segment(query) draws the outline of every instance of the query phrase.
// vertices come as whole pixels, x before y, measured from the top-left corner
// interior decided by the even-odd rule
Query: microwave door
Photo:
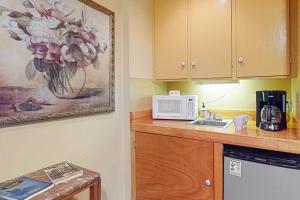
[[[167,98],[160,98],[156,99],[155,112],[157,116],[157,118],[162,119],[185,119],[186,117],[186,109],[187,111],[186,104],[186,100],[182,98],[178,98],[178,97],[173,99]]]

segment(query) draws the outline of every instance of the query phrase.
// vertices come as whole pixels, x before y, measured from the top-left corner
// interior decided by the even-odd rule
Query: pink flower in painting
[[[62,55],[60,46],[58,44],[54,43],[48,43],[47,47],[48,49],[46,57],[46,60],[48,60],[56,63],[61,66],[64,66],[64,60],[62,59]]]
[[[43,41],[39,41],[41,42],[35,42],[37,43],[31,42],[31,43],[28,47],[32,52],[35,56],[37,58],[41,59],[45,59],[48,51],[47,44],[47,42]]]
[[[75,57],[74,59],[73,55],[71,55],[69,48],[67,45],[64,45],[61,49],[63,59],[67,62],[71,62],[69,63],[75,62]]]

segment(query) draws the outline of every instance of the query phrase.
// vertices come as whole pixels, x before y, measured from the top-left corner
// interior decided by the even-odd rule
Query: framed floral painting
[[[42,120],[53,119],[114,111],[114,13],[109,10],[90,0],[0,0],[0,7],[0,126],[4,126],[22,123],[36,122]]]

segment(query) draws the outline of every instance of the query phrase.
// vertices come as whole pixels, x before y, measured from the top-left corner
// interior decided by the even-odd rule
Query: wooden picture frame
[[[113,12],[91,0],[5,0],[0,3],[0,22],[2,26],[0,30],[0,40],[2,44],[0,49],[0,127],[58,119],[111,112],[115,112],[115,16]]]

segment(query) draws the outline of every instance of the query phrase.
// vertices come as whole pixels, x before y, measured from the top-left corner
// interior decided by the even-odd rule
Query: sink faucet
[[[211,120],[212,114],[212,112],[208,111],[208,115],[207,119],[210,120]]]
[[[223,118],[221,114],[211,113],[213,112],[208,111],[208,115],[207,120],[220,121],[224,120],[221,118]]]
[[[208,112],[208,118],[206,119],[210,120],[214,120],[215,118],[215,114],[209,111]]]

